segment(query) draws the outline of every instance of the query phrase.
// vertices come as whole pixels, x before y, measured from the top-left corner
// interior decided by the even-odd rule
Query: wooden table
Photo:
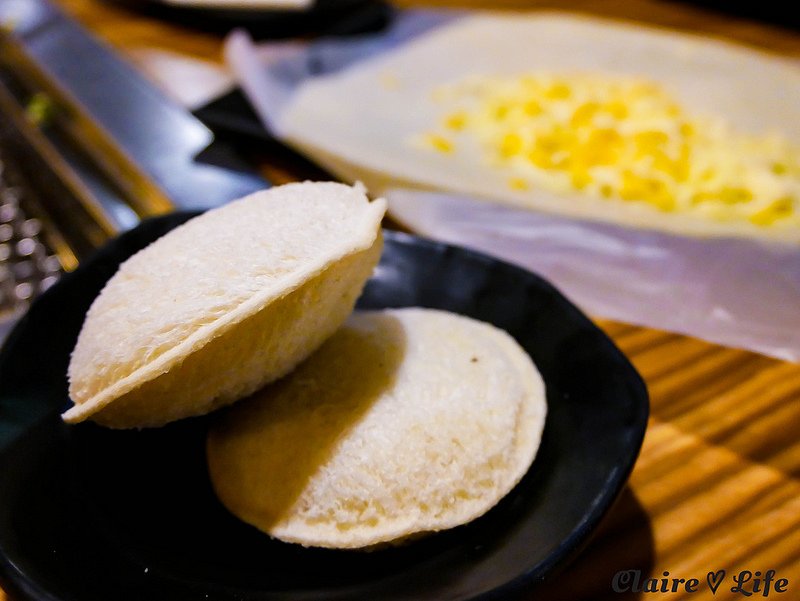
[[[603,320],[597,320],[641,372],[651,392],[651,418],[641,455],[622,497],[582,555],[535,598],[543,601],[623,599],[746,599],[743,595],[730,593],[731,578],[741,570],[776,570],[776,577],[789,579],[787,593],[771,593],[769,598],[793,601],[800,597],[800,367],[747,352],[720,347],[687,337]],[[506,0],[492,3],[475,0],[458,6],[509,8],[564,8],[667,26],[733,40],[800,58],[800,34],[674,2],[627,1],[543,3]],[[57,0],[75,17],[126,55],[142,48],[156,48],[215,62],[221,61],[221,38],[138,15],[97,0]],[[661,577],[666,570],[674,577],[706,579],[706,573],[726,569],[727,581],[713,597],[705,585],[696,593],[620,594],[611,591],[612,578],[619,570],[642,569],[644,576]],[[308,176],[307,167],[264,156],[264,171],[274,183]],[[423,4],[406,0],[402,5]]]

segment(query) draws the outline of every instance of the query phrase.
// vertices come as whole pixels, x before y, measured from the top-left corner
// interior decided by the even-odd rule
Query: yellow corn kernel
[[[667,134],[661,131],[651,130],[647,131],[642,131],[634,134],[633,139],[638,148],[647,152],[651,150],[659,148],[668,142],[669,138]]]
[[[617,130],[609,128],[601,128],[593,132],[591,137],[595,142],[607,145],[616,145],[622,143],[622,136]]]
[[[578,107],[573,113],[570,121],[570,125],[577,128],[591,125],[594,117],[599,110],[599,105],[595,102],[586,102]]]
[[[526,155],[527,160],[533,165],[542,169],[549,169],[553,167],[552,153],[542,149],[537,146],[528,152]]]
[[[535,148],[551,156],[557,152],[565,150],[566,144],[565,136],[559,132],[555,131],[550,134],[541,136],[535,140]]]
[[[626,200],[638,200],[642,198],[644,191],[641,181],[641,179],[629,170],[624,170],[622,173],[621,183],[619,193],[621,197]]]
[[[753,192],[745,188],[724,187],[717,190],[705,190],[697,192],[691,196],[691,204],[698,204],[711,201],[721,202],[728,205],[750,202],[753,198]]]
[[[616,162],[618,155],[614,147],[609,145],[604,145],[589,142],[575,148],[570,155],[571,160],[571,164],[585,168],[589,168],[601,165],[611,165]]]
[[[436,150],[443,153],[452,153],[454,150],[454,144],[448,139],[438,134],[430,133],[425,136],[426,142]]]
[[[527,181],[521,178],[511,178],[508,183],[509,187],[513,190],[523,191],[528,190],[529,186]]]
[[[619,133],[612,129],[603,128],[591,130],[585,142],[573,144],[570,148],[572,162],[577,165],[581,165],[586,168],[602,165],[612,165],[618,161],[622,142],[622,138]]]
[[[511,132],[505,134],[502,138],[500,144],[500,155],[504,158],[508,158],[520,153],[523,149],[524,143],[522,137],[516,133]]]
[[[553,84],[544,92],[544,96],[549,99],[556,100],[563,100],[569,98],[572,92],[570,87],[566,84],[562,82],[558,82]]]
[[[494,106],[491,110],[491,116],[496,120],[504,120],[508,115],[510,111],[510,106],[505,103]]]
[[[446,117],[444,123],[445,127],[452,130],[458,131],[463,130],[467,123],[467,115],[463,112],[456,112]]]
[[[716,171],[712,168],[708,168],[703,171],[699,176],[700,181],[707,182],[711,181],[716,175]]]
[[[627,106],[621,101],[612,101],[605,104],[603,108],[605,112],[606,112],[616,119],[621,120],[627,118],[629,114],[629,110]]]
[[[793,203],[791,197],[783,197],[774,201],[766,207],[752,214],[748,217],[749,221],[756,225],[763,226],[767,226],[772,224],[780,219],[791,216],[793,212]]]
[[[675,197],[665,188],[661,188],[658,192],[653,194],[646,201],[662,211],[669,212],[674,211],[676,208]]]
[[[726,186],[721,189],[718,194],[719,200],[726,204],[733,204],[749,202],[753,199],[753,194],[749,189],[743,188],[728,187]]]
[[[679,171],[678,162],[671,159],[666,153],[661,150],[654,150],[647,154],[652,158],[652,168],[668,175],[675,179]]]
[[[695,205],[710,201],[716,201],[718,198],[718,192],[714,191],[702,190],[704,191],[699,191],[692,194],[690,201],[691,205]]]
[[[536,116],[542,113],[543,109],[540,103],[534,99],[529,99],[523,103],[523,112],[528,116]]]
[[[584,189],[588,184],[592,182],[592,178],[588,171],[583,169],[573,169],[570,174],[571,178],[571,182],[573,186],[577,189]]]
[[[687,181],[691,172],[691,146],[685,143],[681,145],[678,158],[674,163],[674,177],[677,182],[683,182]]]
[[[637,175],[629,170],[625,170],[622,175],[622,184],[620,190],[620,196],[626,200],[638,200],[647,202],[655,206],[661,210],[670,211],[675,208],[675,201],[664,183],[657,179],[641,177]]]

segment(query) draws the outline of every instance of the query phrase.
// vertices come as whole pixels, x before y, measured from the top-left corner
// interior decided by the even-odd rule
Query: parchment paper
[[[526,267],[547,277],[590,314],[696,336],[707,340],[800,362],[800,251],[797,247],[724,237],[696,237],[596,222],[579,213],[562,216],[498,205],[485,199],[497,185],[477,189],[485,179],[445,164],[431,163],[422,177],[414,164],[411,170],[390,162],[402,160],[394,122],[376,130],[362,102],[347,103],[318,94],[331,80],[359,81],[366,76],[412,77],[410,73],[385,71],[393,53],[408,41],[464,18],[462,13],[408,11],[386,33],[354,40],[328,40],[311,44],[285,43],[256,46],[240,31],[229,37],[226,49],[227,62],[267,127],[276,135],[309,155],[344,180],[365,180],[371,193],[388,196],[391,215],[422,235],[476,248]],[[791,85],[773,102],[771,116],[749,114],[740,100],[728,100],[728,110],[740,111],[743,128],[781,127],[783,134],[800,139],[800,120],[784,126],[777,116],[797,101]],[[727,45],[722,52],[733,52],[753,66],[765,59],[778,70],[759,79],[763,86],[781,85],[775,79],[789,63]],[[713,71],[697,84],[710,103],[719,103],[723,83],[734,74]],[[415,104],[395,107],[403,131],[420,120]],[[413,80],[424,79],[429,87],[445,74],[430,73],[431,65],[422,65]],[[363,139],[382,142],[374,160],[364,151]],[[509,67],[518,72],[524,61]],[[624,62],[625,54],[617,50],[617,58]]]

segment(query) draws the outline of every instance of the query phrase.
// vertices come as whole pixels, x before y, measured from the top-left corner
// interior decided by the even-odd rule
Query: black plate
[[[173,21],[207,31],[225,33],[234,28],[245,28],[256,38],[284,38],[311,34],[340,36],[380,31],[390,22],[393,12],[385,0],[316,0],[305,10],[270,10],[265,8],[241,6],[227,6],[223,3],[213,4],[188,4],[170,3],[163,0],[105,0],[155,17]]]
[[[274,541],[229,515],[214,497],[207,478],[204,457],[205,418],[185,420],[160,429],[137,431],[111,431],[89,424],[66,426],[58,416],[69,404],[65,376],[71,350],[89,304],[122,260],[191,216],[185,213],[150,220],[114,241],[39,298],[8,339],[0,358],[0,575],[9,591],[26,599],[141,601],[307,599],[427,599],[504,598],[535,585],[580,548],[620,491],[638,454],[648,415],[647,393],[639,376],[610,340],[548,283],[526,271],[462,249],[388,232],[382,262],[358,304],[365,309],[414,305],[446,309],[491,322],[511,333],[531,355],[546,380],[549,408],[542,446],[529,474],[498,506],[472,524],[397,548],[369,553],[307,549]]]

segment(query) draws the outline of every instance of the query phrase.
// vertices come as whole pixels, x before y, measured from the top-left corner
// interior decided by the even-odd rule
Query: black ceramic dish
[[[415,305],[447,309],[494,323],[510,332],[531,355],[546,380],[549,409],[542,445],[530,473],[500,504],[474,523],[403,546],[368,553],[309,549],[277,542],[233,518],[214,498],[205,470],[204,437],[208,417],[186,420],[157,430],[111,431],[89,424],[66,426],[58,417],[68,403],[65,373],[69,356],[88,306],[122,260],[191,216],[177,214],[148,221],[111,243],[42,296],[10,336],[0,356],[0,574],[10,594],[38,600],[137,601],[320,599],[430,599],[505,598],[536,585],[580,548],[622,488],[640,448],[648,412],[647,394],[640,377],[607,337],[545,281],[525,271],[476,253],[388,232],[382,261],[359,303],[364,309]]]
[[[391,19],[392,10],[384,0],[315,0],[308,9],[296,11],[290,10],[273,10],[246,6],[236,7],[224,2],[171,3],[164,0],[106,0],[154,17],[161,18],[207,31],[226,33],[235,27],[247,29],[256,38],[284,38],[310,34],[339,36],[378,31],[385,27]]]

